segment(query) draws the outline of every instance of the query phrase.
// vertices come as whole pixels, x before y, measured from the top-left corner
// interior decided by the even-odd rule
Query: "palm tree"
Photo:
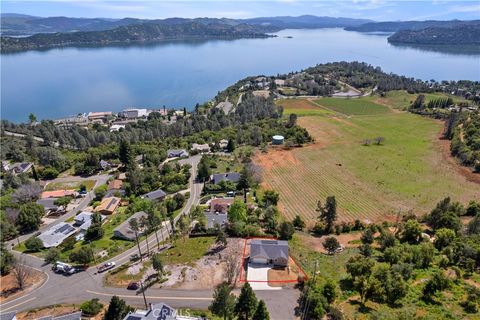
[[[137,245],[140,257],[140,260],[143,260],[142,254],[139,242],[138,236],[139,226],[138,222],[136,218],[131,218],[129,221],[129,225],[132,230],[134,231]]]

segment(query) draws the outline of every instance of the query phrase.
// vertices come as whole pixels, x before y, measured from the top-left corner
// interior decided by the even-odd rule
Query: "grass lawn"
[[[152,263],[148,258],[145,258],[142,266],[138,273],[134,274],[127,273],[128,267],[131,265],[127,264],[122,266],[108,273],[104,280],[104,285],[108,286],[119,287],[126,287],[130,282],[134,281],[138,281],[142,279],[146,271],[151,267]]]
[[[333,115],[334,112],[321,107],[310,101],[306,99],[285,99],[283,100],[279,100],[275,103],[279,106],[283,106],[284,110],[283,114],[286,118],[290,114],[294,113],[300,117],[305,116],[328,115]]]
[[[45,187],[45,191],[62,190],[67,190],[74,189],[76,190],[80,188],[80,185],[84,184],[86,186],[87,190],[88,191],[89,191],[93,188],[95,184],[95,180],[85,180],[81,181],[63,182],[54,182],[50,183]]]
[[[368,115],[385,114],[391,112],[389,108],[383,105],[378,104],[373,102],[368,99],[362,98],[347,99],[339,98],[323,98],[313,101],[319,105],[327,108],[334,111],[347,115]]]
[[[385,97],[374,96],[363,98],[380,104],[385,104],[390,106],[396,109],[404,109],[409,107],[413,101],[417,98],[418,94],[410,94],[403,90],[398,90],[394,91],[387,92]],[[433,99],[449,97],[453,99],[454,102],[465,102],[466,100],[460,97],[443,93],[428,93],[424,94],[426,103]]]
[[[212,168],[212,174],[220,173],[233,172],[239,172],[242,168],[241,163],[235,160],[232,160],[233,156],[232,154],[232,157],[218,156],[214,157],[213,160],[215,167]]]
[[[173,264],[178,264],[191,265],[197,260],[204,256],[208,252],[209,248],[213,245],[215,241],[215,237],[196,237],[194,238],[180,238],[176,240],[173,247],[161,253],[162,260],[166,265]]]
[[[315,209],[318,201],[332,195],[336,197],[340,221],[349,221],[359,219],[377,222],[384,220],[394,220],[398,210],[406,211],[412,209],[418,214],[429,212],[443,197],[450,196],[455,200],[465,203],[473,199],[480,200],[480,186],[465,179],[444,157],[438,145],[438,136],[443,124],[439,121],[404,112],[390,112],[373,115],[349,117],[323,115],[300,117],[297,123],[306,128],[315,139],[315,144],[289,150],[270,150],[267,154],[259,153],[254,160],[263,167],[263,187],[278,190],[280,194],[280,209],[288,219],[292,219],[298,213],[312,223],[317,215]],[[364,146],[361,142],[365,139],[372,139],[379,136],[384,137],[386,141],[381,145]],[[301,106],[299,110],[304,110],[305,100],[298,100]],[[291,110],[295,110],[293,103],[289,101]],[[340,102],[349,100],[335,99]]]

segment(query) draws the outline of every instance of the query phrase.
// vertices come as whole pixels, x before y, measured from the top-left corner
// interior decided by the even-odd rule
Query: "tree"
[[[59,261],[60,254],[60,250],[54,247],[51,247],[47,252],[45,256],[45,262],[50,263],[55,263],[58,259]]]
[[[243,286],[240,293],[235,306],[235,313],[239,320],[250,320],[255,312],[257,307],[257,299],[249,283],[247,281]]]
[[[236,199],[230,207],[228,211],[228,216],[229,222],[233,223],[239,221],[241,221],[246,222],[247,218],[247,208],[245,204],[241,201],[237,199]]]
[[[470,235],[476,234],[480,234],[480,213],[479,213],[468,223],[467,228],[467,233]]]
[[[297,123],[297,115],[295,113],[291,113],[289,116],[288,123],[287,122],[287,127],[291,128],[295,126]]]
[[[129,226],[134,232],[138,250],[139,252],[140,260],[142,260],[143,259],[141,250],[138,236],[139,228],[139,224],[137,219],[135,218],[131,218],[129,221]]]
[[[356,255],[358,256],[351,257],[348,261],[346,265],[347,272],[351,275],[351,276],[354,281],[357,277],[364,276],[368,277],[371,275],[375,262],[372,258],[366,257],[360,256],[362,255]]]
[[[305,228],[306,224],[303,220],[300,215],[296,215],[293,221],[293,224],[295,228],[299,230],[303,230]]]
[[[0,242],[0,275],[4,275],[8,273],[12,268],[14,266],[15,260],[15,259],[12,253],[5,248],[5,244],[2,240],[2,242]]]
[[[473,200],[471,201],[470,201],[467,208],[466,207],[465,215],[470,216],[475,216],[478,214],[480,214],[480,202],[477,202]]]
[[[263,200],[265,207],[271,206],[275,206],[278,204],[279,198],[279,193],[273,190],[265,190],[263,198]]]
[[[227,152],[232,153],[235,149],[235,145],[233,139],[229,139],[228,142],[227,146],[226,148]]]
[[[39,199],[42,191],[42,187],[37,183],[28,183],[20,186],[16,189],[12,195],[12,201],[19,204],[24,204],[28,203],[33,202]]]
[[[213,300],[211,304],[208,309],[215,315],[221,317],[225,320],[229,319],[233,319],[234,312],[236,299],[235,296],[231,292],[232,290],[227,283],[222,283],[215,288],[213,295]]]
[[[54,201],[54,205],[61,207],[66,208],[71,201],[72,199],[72,197],[68,196],[63,197],[59,198]]]
[[[107,185],[102,185],[94,189],[95,199],[96,201],[100,201],[106,195],[107,191]]]
[[[321,202],[319,201],[317,205],[317,211],[320,212],[319,219],[324,222],[325,222],[326,226],[326,231],[327,233],[331,233],[333,231],[333,227],[335,222],[337,218],[336,206],[336,200],[334,196],[329,196],[326,200],[325,206],[322,206]]]
[[[428,280],[423,289],[423,297],[427,299],[431,299],[431,297],[437,293],[437,292],[445,290],[450,287],[450,279],[446,278],[442,270],[435,272],[430,280]]]
[[[82,246],[81,248],[76,251],[72,252],[69,257],[70,260],[77,263],[86,265],[93,261],[94,258],[94,254],[93,249],[87,246]]]
[[[393,247],[397,243],[397,239],[396,239],[394,234],[393,234],[387,230],[382,230],[381,234],[378,240],[380,247],[382,251],[389,247]]]
[[[103,304],[101,303],[100,302],[98,298],[95,298],[90,300],[86,301],[81,304],[80,309],[84,315],[93,317],[94,316],[98,314],[103,308]]]
[[[199,181],[206,181],[210,179],[211,171],[209,164],[207,162],[206,158],[202,158],[198,166],[198,170],[197,177]]]
[[[164,269],[163,263],[160,254],[154,254],[152,257],[152,264],[153,268],[157,273],[157,278],[163,275]]]
[[[37,117],[32,113],[30,113],[28,119],[29,117],[29,123],[32,124],[36,122],[37,121]]]
[[[116,296],[113,296],[110,302],[107,310],[104,316],[104,320],[122,320],[129,312],[134,311],[134,309],[125,303],[125,301]]]
[[[292,223],[287,221],[285,221],[281,223],[279,227],[279,238],[282,240],[290,240],[295,232],[295,231],[294,227]]]
[[[190,228],[189,227],[189,222],[186,216],[182,214],[179,219],[177,223],[177,225],[183,238],[184,242],[186,241],[186,237],[188,234]]]
[[[417,220],[411,219],[405,223],[405,224],[401,233],[401,237],[400,237],[402,242],[407,242],[411,244],[418,244],[421,239],[422,235],[422,230],[420,225]]]
[[[334,237],[326,237],[322,244],[325,250],[330,254],[334,254],[336,251],[336,250],[340,248],[340,244],[336,238]]]
[[[216,243],[224,247],[226,247],[228,243],[226,235],[224,231],[220,229],[217,235],[216,239]]]
[[[270,318],[265,302],[262,300],[260,300],[257,306],[257,308],[254,315],[253,316],[252,320],[270,320]]]
[[[434,244],[436,249],[441,250],[446,247],[453,243],[456,237],[456,235],[454,231],[450,229],[445,228],[441,228],[436,231]]]
[[[42,240],[36,237],[31,237],[25,241],[25,246],[29,251],[36,252],[40,251],[44,246]]]
[[[23,290],[25,286],[28,279],[31,275],[31,268],[27,267],[24,260],[20,259],[15,261],[12,271],[13,274],[18,287],[21,290]]]
[[[133,152],[130,145],[127,140],[122,140],[120,141],[119,150],[119,158],[120,162],[124,165],[127,170],[133,169],[135,166],[135,162]]]
[[[37,230],[41,223],[41,219],[44,214],[44,207],[35,203],[31,202],[20,206],[19,215],[16,221],[17,225],[19,226],[22,231],[26,231]]]
[[[328,304],[332,304],[335,300],[337,297],[337,289],[335,283],[332,281],[327,281],[324,285],[322,289],[322,293],[323,295],[327,300]]]
[[[246,195],[247,191],[250,187],[251,183],[250,182],[250,178],[247,170],[245,166],[244,166],[241,171],[239,180],[237,184],[237,189],[239,190],[243,190],[244,196],[244,200],[245,204],[247,202],[247,198]]]
[[[241,255],[240,248],[232,242],[232,245],[228,247],[224,256],[225,260],[225,268],[224,277],[227,284],[233,285],[236,281],[240,271],[240,265]]]
[[[367,244],[370,245],[373,243],[374,239],[374,234],[371,228],[366,228],[362,234],[361,238],[360,239],[363,244]]]

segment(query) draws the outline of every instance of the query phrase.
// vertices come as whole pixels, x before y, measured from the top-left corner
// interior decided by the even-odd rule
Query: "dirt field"
[[[413,209],[416,214],[423,214],[430,211],[438,201],[447,196],[464,203],[474,199],[480,200],[480,185],[474,182],[480,175],[471,173],[466,174],[442,149],[438,136],[443,124],[434,120],[402,112],[390,112],[385,114],[344,116],[321,114],[302,116],[298,117],[298,124],[306,128],[315,139],[315,143],[304,147],[287,150],[273,148],[267,153],[258,153],[254,160],[263,167],[263,187],[277,190],[280,194],[279,206],[283,214],[291,219],[298,214],[302,215],[310,225],[314,223],[318,214],[315,210],[318,201],[325,201],[326,196],[336,196],[339,221],[350,221],[358,219],[368,222],[380,222],[386,220],[394,220],[398,212]],[[287,105],[289,112],[295,112],[295,100],[299,105],[299,112],[314,106],[304,100],[289,99],[278,103]],[[385,138],[385,142],[380,145],[372,144],[366,147],[362,142],[366,139],[372,139],[379,136]]]
[[[318,237],[314,237],[310,235],[306,234],[298,234],[299,237],[304,244],[314,250],[321,253],[327,253],[322,244],[324,240],[327,236]],[[347,248],[352,248],[360,246],[355,241],[360,239],[362,232],[352,232],[350,233],[344,233],[339,235],[335,235],[335,238],[338,240],[342,247]]]
[[[289,258],[289,266],[286,268],[273,268],[268,270],[268,281],[269,281],[268,285],[274,287],[289,285],[294,284],[298,281],[298,277],[305,275],[300,269],[296,263],[292,258]],[[281,282],[279,281],[296,281],[294,282]]]
[[[56,317],[76,312],[80,311],[79,307],[75,305],[55,305],[42,308],[19,313],[16,316],[18,320],[22,320],[39,319],[43,317],[51,316]]]
[[[29,269],[31,270],[31,274],[27,279],[25,288],[23,290],[19,290],[17,283],[14,276],[12,272],[5,276],[0,277],[0,288],[1,292],[0,297],[0,303],[8,299],[13,298],[18,295],[29,291],[35,286],[41,285],[46,278],[44,273],[33,269]]]

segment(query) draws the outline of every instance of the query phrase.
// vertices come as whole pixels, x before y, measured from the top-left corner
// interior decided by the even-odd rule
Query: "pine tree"
[[[113,296],[109,304],[107,311],[104,316],[104,320],[120,320],[124,318],[130,311],[133,311],[133,308],[126,304],[124,300],[121,299],[116,296]]]
[[[269,314],[264,301],[262,300],[260,300],[258,304],[257,308],[253,317],[252,320],[270,320]]]
[[[235,307],[235,313],[239,320],[250,320],[255,312],[257,308],[257,300],[256,296],[248,282],[246,282],[242,288]]]
[[[213,299],[212,303],[209,307],[209,309],[213,314],[218,316],[223,317],[224,320],[233,318],[233,314],[235,306],[235,300],[236,300],[235,296],[231,293],[232,289],[225,283],[223,283],[216,287],[213,295]]]

